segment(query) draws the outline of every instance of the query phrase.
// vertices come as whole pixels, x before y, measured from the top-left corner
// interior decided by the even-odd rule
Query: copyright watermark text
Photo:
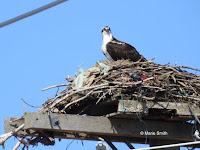
[[[168,134],[168,132],[166,131],[140,131],[140,135],[143,135],[148,136],[146,135],[151,136],[167,136]]]

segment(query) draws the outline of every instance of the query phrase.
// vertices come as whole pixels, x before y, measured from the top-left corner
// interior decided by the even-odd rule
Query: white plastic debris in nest
[[[105,64],[101,62],[97,62],[97,63],[100,67],[101,72],[105,73],[103,74],[105,75],[112,67]]]
[[[72,86],[76,88],[74,89],[78,89],[84,86],[84,81],[86,77],[85,78],[85,74],[84,69],[80,68],[79,67],[79,71],[77,76],[75,80],[73,81]]]
[[[79,67],[79,71],[78,74],[76,78],[73,82],[72,85],[75,89],[79,89],[83,87],[89,87],[93,82],[96,77],[96,75],[103,73],[105,75],[111,68],[111,67],[101,62],[97,62],[97,65],[94,66],[90,68],[85,72],[84,69],[80,68]]]

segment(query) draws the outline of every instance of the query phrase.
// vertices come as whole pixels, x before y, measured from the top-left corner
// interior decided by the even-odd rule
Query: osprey
[[[108,60],[112,62],[113,61],[124,59],[128,59],[135,62],[136,60],[137,62],[140,58],[142,62],[143,61],[148,61],[141,55],[140,55],[138,51],[132,46],[124,42],[119,41],[113,37],[111,32],[110,27],[106,26],[102,29],[102,35],[103,41],[102,46],[101,48],[105,56],[106,56]]]

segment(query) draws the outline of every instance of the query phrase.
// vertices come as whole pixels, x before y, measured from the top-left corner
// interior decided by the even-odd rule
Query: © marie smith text
[[[166,131],[140,131],[140,135],[143,135],[147,136],[145,135],[152,136],[167,136],[168,134],[168,132]]]

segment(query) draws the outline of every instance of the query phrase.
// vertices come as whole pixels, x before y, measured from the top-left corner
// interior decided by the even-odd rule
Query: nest
[[[200,99],[200,78],[196,75],[190,72],[183,70],[186,69],[200,71],[200,70],[191,68],[189,67],[181,66],[162,65],[154,63],[152,58],[152,60],[145,62],[133,62],[126,60],[120,60],[110,63],[106,61],[102,61],[89,69],[85,73],[82,69],[74,78],[69,78],[65,79],[70,83],[68,84],[53,86],[54,87],[63,86],[67,86],[60,94],[53,98],[48,99],[43,105],[40,111],[47,111],[65,113],[88,114],[88,109],[95,107],[103,103],[113,100],[118,100],[122,99],[127,100],[158,101],[178,102],[182,102],[193,103],[199,105]],[[53,87],[50,87],[43,90],[45,90]]]

